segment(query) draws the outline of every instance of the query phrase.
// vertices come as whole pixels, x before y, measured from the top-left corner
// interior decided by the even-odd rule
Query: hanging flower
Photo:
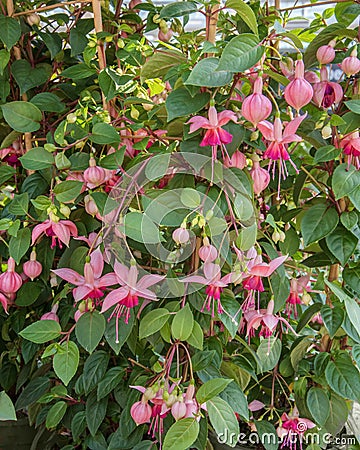
[[[333,82],[328,81],[328,71],[326,67],[322,67],[320,71],[320,82],[314,84],[313,89],[314,93],[313,98],[314,103],[318,106],[327,109],[333,105],[339,103],[343,97],[343,92],[342,88],[339,83]]]
[[[254,86],[253,93],[244,99],[242,106],[241,114],[244,118],[250,122],[255,126],[260,122],[266,119],[270,116],[272,109],[272,105],[270,100],[266,96],[262,94],[263,84],[262,77],[258,76],[254,82]]]
[[[360,167],[360,140],[359,131],[355,131],[342,138],[338,146],[343,149],[343,152],[347,157],[348,168],[352,163],[359,171]]]
[[[281,448],[288,448],[291,450],[296,450],[298,439],[300,444],[300,449],[302,449],[302,436],[308,429],[312,429],[316,426],[313,422],[308,419],[299,417],[299,413],[297,407],[295,406],[290,414],[284,413],[283,414],[280,419],[280,424],[276,431],[277,431],[277,434],[282,441]]]
[[[287,85],[284,91],[284,96],[287,103],[298,111],[304,106],[308,104],[311,100],[313,96],[313,89],[310,83],[305,79],[304,74],[304,64],[302,60],[297,60],[295,64],[295,76],[293,80]]]
[[[69,246],[70,237],[72,236],[77,237],[78,233],[76,226],[72,221],[68,220],[61,220],[52,213],[51,217],[40,224],[35,226],[32,232],[32,245],[34,245],[39,236],[43,234],[47,236],[51,237],[51,248],[54,248],[57,244],[57,240],[60,248],[62,248],[62,242],[67,246]]]

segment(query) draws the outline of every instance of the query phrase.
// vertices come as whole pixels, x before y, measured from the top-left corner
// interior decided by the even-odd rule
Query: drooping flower
[[[255,154],[256,158],[253,157],[253,165],[250,171],[250,175],[253,181],[253,189],[255,194],[259,195],[268,185],[270,181],[270,176],[268,172],[268,171],[261,167],[259,162],[259,158]]]
[[[310,279],[310,275],[306,275],[301,277],[291,279],[290,284],[290,293],[286,301],[286,311],[289,318],[292,312],[294,312],[295,319],[297,316],[297,305],[302,303],[302,301],[299,294],[302,294],[307,287],[307,285]]]
[[[10,256],[7,263],[7,268],[6,272],[2,273],[0,276],[0,289],[3,293],[8,294],[13,294],[17,292],[23,284],[23,280],[19,274],[15,272],[15,260]]]
[[[216,248],[216,247],[211,244],[210,243],[208,237],[205,236],[203,240],[203,245],[199,248],[198,255],[199,253],[199,258],[206,263],[210,263],[215,261],[218,256],[218,252]]]
[[[199,146],[217,146],[223,144],[229,144],[232,140],[232,135],[221,127],[225,125],[230,121],[237,122],[237,118],[234,112],[227,110],[217,113],[215,106],[210,105],[208,113],[208,119],[202,116],[194,116],[186,123],[190,124],[190,134],[201,128],[207,130]]]
[[[325,65],[330,63],[334,60],[335,56],[335,52],[334,48],[336,44],[336,40],[332,40],[326,45],[320,46],[316,52],[316,56],[320,64]]]
[[[295,67],[294,61],[292,58],[288,57],[284,57],[279,63],[282,73],[291,81],[294,79],[295,75]],[[305,70],[304,75],[305,80],[312,84],[318,82],[319,78],[315,72],[310,71],[306,71]]]
[[[137,267],[133,264],[129,268],[122,264],[116,261],[114,265],[114,269],[117,282],[121,287],[110,292],[105,298],[102,307],[102,313],[115,306],[109,320],[114,316],[116,317],[116,340],[118,343],[118,322],[120,317],[123,315],[127,324],[130,316],[131,309],[138,305],[140,298],[151,300],[156,300],[156,295],[150,290],[148,288],[158,283],[165,278],[164,276],[156,275],[155,274],[145,275],[138,280],[139,273]]]
[[[318,106],[327,109],[333,105],[339,103],[343,97],[343,92],[342,88],[339,83],[333,82],[328,81],[328,71],[327,67],[322,67],[320,70],[320,82],[314,84],[313,89],[314,93],[313,98],[314,103]]]
[[[343,149],[343,153],[347,156],[347,161],[349,168],[352,163],[359,171],[360,167],[360,140],[359,131],[355,131],[342,138],[338,146]]]
[[[47,236],[51,237],[52,241],[51,244],[51,248],[54,248],[57,244],[57,239],[60,248],[62,248],[62,242],[68,247],[71,236],[77,237],[78,233],[76,226],[72,221],[68,220],[61,220],[53,215],[50,219],[45,220],[44,222],[40,224],[35,226],[32,232],[32,245],[34,245],[36,241],[43,233]]]
[[[291,450],[296,450],[298,441],[300,445],[300,449],[302,449],[302,436],[308,429],[312,429],[316,426],[311,420],[304,418],[300,418],[298,410],[296,406],[295,406],[290,414],[283,413],[280,419],[280,423],[277,429],[277,434],[282,441],[281,448],[288,448]]]
[[[304,74],[304,64],[302,60],[297,60],[295,64],[295,76],[293,80],[287,85],[284,91],[284,96],[287,103],[298,111],[304,106],[308,104],[311,100],[313,96],[313,89],[310,83],[305,79]]]
[[[269,143],[263,157],[270,160],[268,170],[270,171],[272,166],[272,174],[275,179],[275,169],[278,164],[279,171],[278,199],[280,195],[280,186],[281,178],[286,179],[288,173],[286,165],[286,161],[290,162],[298,174],[298,169],[292,161],[287,150],[289,143],[302,141],[301,137],[295,134],[302,121],[304,120],[307,114],[305,114],[297,117],[289,122],[285,127],[284,131],[282,131],[283,126],[280,118],[276,117],[273,124],[267,121],[259,122],[258,127],[265,139]]]
[[[224,161],[224,165],[229,168],[234,167],[242,170],[246,165],[246,158],[244,154],[238,150],[236,150],[231,157],[227,156],[225,157]]]
[[[131,416],[137,425],[138,425],[150,422],[150,420],[152,416],[152,408],[149,404],[148,401],[142,400],[141,401],[135,402],[132,406],[130,410],[130,412]]]
[[[84,172],[83,176],[88,188],[92,189],[102,184],[106,181],[108,175],[105,169],[99,166],[97,166],[95,158],[91,157],[89,161],[89,166]]]
[[[355,47],[352,51],[349,57],[346,57],[341,64],[341,68],[343,71],[347,76],[351,76],[357,74],[360,70],[360,61],[357,57],[357,48]]]
[[[180,227],[176,229],[175,229],[172,235],[173,240],[179,245],[183,244],[189,241],[190,236],[189,232],[186,228]]]
[[[57,314],[58,306],[60,306],[56,303],[57,304],[54,304],[50,312],[46,313],[41,316],[40,320],[53,320],[59,323],[59,318]]]
[[[32,281],[39,276],[42,272],[42,264],[38,261],[36,259],[36,254],[35,250],[33,250],[30,256],[30,260],[25,262],[23,265],[23,271],[27,277],[29,277]]]
[[[262,94],[263,84],[262,77],[258,76],[254,82],[254,86],[253,93],[244,99],[242,106],[241,114],[244,118],[250,122],[255,126],[260,122],[268,118],[271,113],[272,109],[272,105],[270,100],[266,96]]]
[[[197,275],[191,275],[180,280],[179,281],[187,283],[198,283],[206,286],[205,292],[206,294],[206,298],[202,307],[201,312],[205,309],[210,312],[213,318],[215,315],[215,304],[217,309],[217,314],[222,314],[224,311],[221,304],[220,298],[223,288],[228,286],[231,282],[232,272],[222,277],[221,276],[221,267],[217,264],[208,262],[203,265],[203,270],[205,277]]]
[[[112,285],[117,284],[117,279],[114,273],[108,273],[101,277],[104,266],[104,261],[100,249],[93,251],[90,257],[90,261],[85,263],[84,270],[84,276],[69,268],[61,268],[52,271],[59,277],[76,286],[73,290],[73,297],[76,302],[87,298],[94,299],[100,299],[104,294],[104,288]]]

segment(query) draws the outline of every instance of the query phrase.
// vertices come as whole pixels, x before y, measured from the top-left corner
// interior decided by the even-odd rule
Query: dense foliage
[[[290,9],[280,11],[256,1],[230,0],[220,6],[216,1],[177,1],[162,7],[135,0],[129,3],[93,0],[52,5],[51,1],[0,2],[0,111],[1,254],[0,297],[1,304],[0,417],[5,420],[26,415],[41,434],[45,428],[56,433],[59,449],[206,450],[218,440],[234,447],[240,432],[246,436],[255,431],[266,449],[293,448],[321,449],[325,441],[309,442],[307,435],[338,436],[346,421],[353,402],[360,401],[360,264],[359,260],[360,174],[360,103],[358,30],[350,25],[359,14],[360,4],[344,1],[316,16],[307,29],[286,30],[296,13]],[[203,14],[205,29],[190,31],[187,25],[193,14]]]

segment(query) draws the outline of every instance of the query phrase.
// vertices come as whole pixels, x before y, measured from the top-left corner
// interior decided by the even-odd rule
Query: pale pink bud
[[[163,42],[168,42],[171,38],[173,34],[173,32],[170,28],[165,34],[160,28],[158,34],[158,39]]]
[[[218,251],[213,245],[209,244],[207,245],[203,245],[203,246],[199,248],[199,255],[200,259],[206,263],[209,263],[215,261],[218,256]]]
[[[84,199],[85,205],[85,209],[88,214],[94,216],[99,212],[96,204],[94,200],[90,195],[86,195]]]
[[[333,39],[332,41],[330,41],[328,45],[321,46],[317,51],[316,56],[320,64],[328,64],[332,62],[334,60],[335,56],[335,52],[334,47],[336,43]]]
[[[33,249],[30,256],[30,260],[24,263],[23,266],[23,270],[24,274],[32,280],[32,281],[39,276],[42,272],[42,267],[41,263],[36,260],[36,253]]]
[[[92,157],[91,157],[89,162],[89,166],[85,171],[83,176],[86,183],[89,188],[94,188],[100,185],[105,182],[107,178],[107,174],[105,169],[101,167],[96,165],[96,160]]]
[[[349,76],[357,74],[360,70],[360,61],[357,57],[357,52],[356,48],[352,51],[350,56],[345,58],[341,64],[341,68],[346,75]]]
[[[253,161],[253,166],[251,170],[250,169],[250,174],[253,180],[253,187],[255,194],[260,194],[268,185],[270,181],[270,176],[268,172],[264,169],[260,167],[260,165],[258,161]]]
[[[53,320],[59,323],[59,317],[57,316],[58,304],[54,304],[50,312],[46,313],[41,316],[40,320]]]
[[[193,418],[198,414],[199,408],[195,400],[191,400],[193,401],[186,402],[186,413],[184,417],[187,418]]]
[[[15,261],[11,256],[8,261],[8,266],[7,271],[0,275],[0,290],[7,294],[12,294],[18,291],[22,285],[23,282],[21,276],[15,272]]]
[[[4,294],[0,293],[0,302],[2,305],[5,312],[8,313],[8,311],[7,311],[9,303],[10,303],[9,300]]]
[[[194,384],[190,383],[186,391],[185,398],[185,402],[189,401],[193,401],[192,400],[195,394],[195,388]]]
[[[184,418],[187,412],[187,408],[184,402],[178,401],[177,401],[172,405],[171,410],[171,412],[173,416],[176,421],[180,419]]]
[[[188,230],[182,227],[177,228],[179,229],[174,230],[173,234],[172,232],[172,237],[175,242],[180,245],[181,244],[183,244],[189,241],[190,236]]]
[[[272,109],[272,105],[270,101],[267,97],[262,94],[262,90],[263,84],[262,79],[259,75],[254,83],[254,89],[252,94],[245,98],[243,102],[242,107],[241,113],[244,118],[256,126],[260,122],[268,118],[271,113]]]
[[[234,167],[235,167],[242,170],[246,165],[246,158],[244,154],[238,150],[236,150],[230,159],[227,155],[225,159],[224,160],[224,165],[229,168]]]
[[[134,11],[137,5],[142,3],[142,0],[131,0],[129,3],[129,9],[134,9]]]
[[[138,401],[132,405],[130,412],[131,416],[137,425],[143,424],[149,422],[152,414],[152,409],[150,405],[146,402],[142,401]]]
[[[304,106],[308,104],[311,100],[313,95],[313,89],[310,83],[304,79],[304,64],[302,60],[297,60],[295,68],[295,76],[293,80],[287,85],[284,92],[284,96],[287,103],[298,111]]]

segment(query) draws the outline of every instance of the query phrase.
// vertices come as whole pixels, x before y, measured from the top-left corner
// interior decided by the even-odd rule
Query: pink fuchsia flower
[[[57,316],[58,304],[56,303],[52,308],[50,312],[46,313],[41,316],[40,320],[53,320],[59,323],[59,317]]]
[[[281,60],[279,64],[280,64],[280,68],[283,74],[291,81],[293,80],[295,76],[295,72],[294,61],[292,58],[286,57]],[[306,71],[305,70],[304,75],[305,80],[312,84],[318,82],[319,78],[316,73],[315,73],[311,71]]]
[[[221,276],[221,267],[217,264],[208,262],[203,265],[203,270],[205,277],[197,275],[191,275],[180,280],[182,282],[189,283],[198,283],[206,286],[205,292],[206,294],[206,298],[202,307],[201,312],[203,312],[205,308],[210,312],[213,318],[215,315],[215,305],[217,305],[217,313],[221,315],[224,311],[221,304],[220,298],[223,288],[228,286],[231,282],[232,272],[222,277]]]
[[[131,309],[138,305],[139,301],[139,297],[149,300],[156,300],[156,295],[150,290],[148,288],[158,283],[165,278],[163,276],[151,274],[143,276],[138,280],[139,273],[137,267],[132,264],[129,269],[124,265],[116,261],[114,267],[116,281],[121,287],[110,292],[105,298],[102,307],[102,313],[114,306],[115,307],[109,319],[116,315],[116,342],[118,342],[118,320],[123,315],[125,319],[125,323],[128,323]]]
[[[0,150],[0,159],[4,162],[11,166],[16,167],[21,165],[21,163],[19,159],[20,156],[22,156],[22,152],[18,141],[14,141],[11,146],[4,148]]]
[[[250,175],[253,181],[253,187],[254,193],[258,195],[264,190],[265,190],[268,185],[270,181],[270,176],[268,172],[268,171],[261,167],[259,162],[259,158],[255,154],[256,158],[253,157],[253,165],[250,171]]]
[[[259,334],[261,336],[268,338],[272,336],[277,327],[280,322],[284,323],[288,329],[290,329],[296,336],[296,333],[286,319],[280,316],[276,316],[273,314],[274,308],[274,301],[270,299],[267,309],[253,310],[248,310],[244,312],[244,318],[246,322],[247,326],[247,330],[246,335],[249,339],[255,335],[256,330],[261,327]]]
[[[7,263],[7,271],[0,275],[0,290],[4,293],[8,295],[16,293],[19,290],[23,283],[21,276],[15,272],[15,260],[10,256]]]
[[[29,277],[32,281],[39,276],[42,272],[42,267],[41,263],[36,260],[36,254],[35,250],[33,250],[30,256],[30,260],[24,263],[23,266],[23,271],[27,277]]]
[[[142,400],[133,404],[130,410],[130,412],[131,416],[137,425],[138,425],[150,422],[150,420],[152,416],[152,408],[148,403],[146,400]]]
[[[293,311],[296,319],[297,317],[297,305],[302,303],[299,293],[300,294],[307,290],[307,286],[310,279],[310,275],[306,275],[301,277],[291,279],[290,284],[290,293],[286,301],[286,312],[289,318]]]
[[[229,168],[233,167],[237,168],[241,170],[245,167],[246,167],[246,159],[245,155],[238,150],[236,150],[231,157],[227,156],[224,159],[224,165]]]
[[[324,46],[319,47],[316,53],[316,56],[320,64],[325,65],[330,63],[334,60],[335,56],[335,52],[334,48],[336,44],[336,40],[332,40],[326,45],[322,45]]]
[[[201,128],[207,130],[199,146],[217,146],[223,144],[229,144],[232,140],[232,135],[221,128],[230,121],[237,122],[236,114],[229,110],[225,110],[217,114],[216,108],[210,105],[208,113],[208,119],[202,116],[193,116],[188,122],[190,125],[190,134]]]
[[[343,149],[343,153],[347,156],[347,161],[349,168],[352,163],[359,171],[360,167],[360,140],[359,131],[355,131],[342,138],[338,146]]]
[[[181,400],[177,400],[172,406],[171,409],[171,413],[175,420],[177,421],[185,417],[187,412],[187,407],[182,398]]]
[[[56,241],[58,240],[59,247],[62,248],[62,242],[68,247],[71,236],[77,237],[78,233],[76,226],[72,221],[68,220],[59,220],[55,215],[51,219],[47,219],[42,223],[35,226],[32,232],[32,245],[34,245],[36,241],[43,233],[47,236],[51,237],[52,241],[51,244],[51,248],[54,248],[56,245]]]
[[[241,114],[244,118],[250,122],[255,126],[260,122],[268,118],[272,111],[272,105],[270,100],[266,96],[262,94],[263,84],[262,77],[258,76],[254,82],[254,86],[253,93],[244,99],[242,106]]]
[[[289,143],[302,141],[301,137],[295,134],[300,124],[308,114],[305,114],[297,117],[289,122],[285,127],[284,132],[282,130],[283,125],[280,118],[276,117],[273,124],[267,121],[259,122],[258,127],[265,139],[269,143],[263,157],[270,160],[268,170],[270,171],[272,165],[272,174],[275,179],[275,170],[277,164],[279,168],[278,197],[280,199],[280,188],[281,178],[286,179],[288,173],[285,161],[289,161],[298,174],[298,169],[292,161],[287,150]]]
[[[341,68],[343,71],[347,76],[351,76],[357,74],[360,70],[360,61],[357,57],[357,48],[355,47],[352,51],[349,57],[346,57],[341,64]]]
[[[308,104],[311,100],[313,96],[313,89],[311,85],[304,77],[304,64],[302,60],[297,60],[295,64],[295,76],[293,80],[287,85],[284,92],[284,96],[287,103],[298,111],[304,106]]]
[[[8,315],[8,308],[11,303],[12,303],[8,297],[2,293],[0,293],[0,302],[2,305],[4,310]]]
[[[328,81],[328,71],[326,67],[322,67],[320,71],[320,82],[313,85],[313,89],[314,93],[313,98],[314,103],[318,106],[327,109],[333,105],[339,103],[343,97],[343,91],[341,86],[337,83]]]
[[[210,243],[208,237],[204,237],[203,241],[203,245],[199,248],[199,258],[206,263],[210,263],[214,261],[215,261],[218,256],[218,252],[216,248],[212,245]]]
[[[302,449],[302,436],[308,429],[312,429],[316,426],[311,420],[304,418],[300,418],[298,410],[296,405],[293,410],[290,414],[284,413],[283,414],[280,419],[280,424],[277,430],[277,434],[282,441],[281,449],[285,447],[291,450],[296,450],[298,441],[300,444],[300,449]]]
[[[87,298],[94,299],[100,299],[104,294],[104,288],[113,285],[117,283],[117,279],[114,273],[109,273],[101,277],[104,265],[103,255],[99,249],[92,252],[90,257],[90,261],[85,263],[84,270],[84,276],[69,268],[64,268],[53,270],[56,275],[77,287],[73,289],[73,297],[76,302]]]
[[[176,244],[180,245],[185,243],[189,241],[190,237],[189,232],[186,228],[180,227],[179,227],[172,233],[172,237]]]
[[[101,243],[102,242],[102,238],[98,233],[92,232],[91,232],[88,237],[80,236],[76,237],[75,240],[77,240],[84,241],[90,248],[94,248],[98,247]]]

